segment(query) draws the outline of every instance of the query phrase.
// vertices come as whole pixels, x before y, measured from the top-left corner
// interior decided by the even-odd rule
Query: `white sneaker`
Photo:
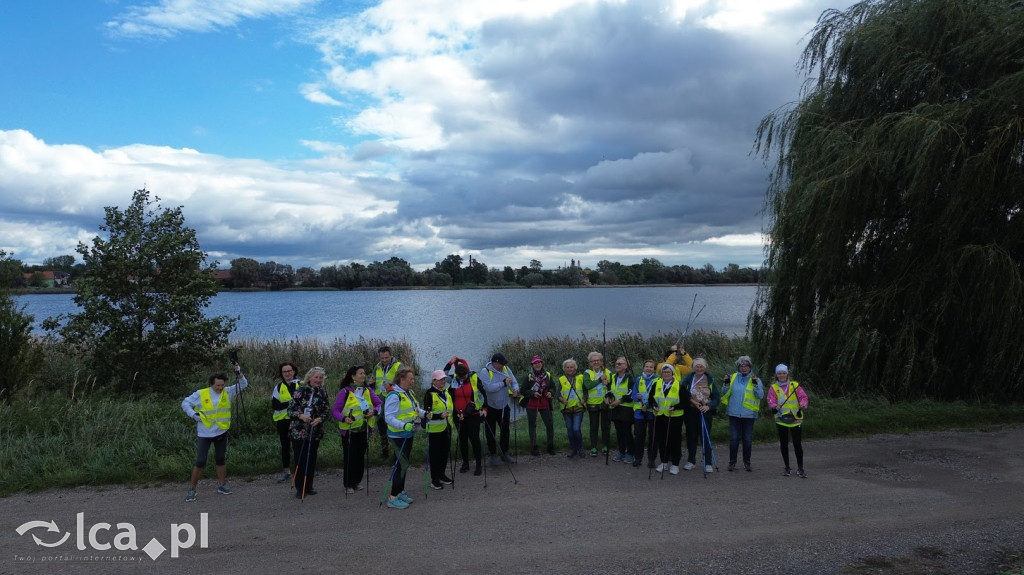
[[[714,471],[713,466],[709,465],[705,465],[704,470],[705,473],[711,473]]]
[[[687,462],[683,467],[683,469],[688,471],[693,469],[695,468],[695,464],[691,462]]]
[[[665,470],[666,464],[663,462],[658,465],[655,470],[657,472],[662,472]]]
[[[670,474],[675,475],[679,474],[679,467],[675,465],[672,465],[669,470]]]

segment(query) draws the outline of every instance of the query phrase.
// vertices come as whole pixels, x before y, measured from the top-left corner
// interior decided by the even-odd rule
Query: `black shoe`
[[[556,455],[556,451],[554,447],[555,446],[549,446],[547,449],[547,453],[550,455]]]
[[[632,462],[632,467],[637,468],[639,468],[640,467],[642,463],[638,460],[634,460],[633,464]]]
[[[502,460],[507,463],[511,464],[515,463],[514,459],[509,455],[507,453],[503,455],[502,456]]]
[[[470,467],[468,463],[464,462],[461,466],[459,470],[460,473],[465,473],[469,471]]]
[[[474,476],[478,476],[482,475],[482,468],[481,464],[478,463],[475,468],[474,472],[473,473]]]
[[[317,493],[318,492],[314,489],[310,487],[305,490],[305,494],[308,495],[316,495]]]
[[[440,483],[441,482],[435,480],[430,483],[431,488],[436,490],[440,490],[444,488],[444,485]]]
[[[453,479],[445,475],[439,481],[443,484],[449,485],[453,484]]]
[[[535,457],[540,455],[540,452],[538,448],[537,447],[533,447],[531,450],[531,455]]]
[[[295,498],[301,500],[302,498],[302,496],[300,492],[298,492],[295,494]]]

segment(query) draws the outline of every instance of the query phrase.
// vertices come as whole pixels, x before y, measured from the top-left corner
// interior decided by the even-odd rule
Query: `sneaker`
[[[391,508],[400,509],[404,509],[408,508],[409,504],[397,497],[393,499],[388,497],[387,507]]]
[[[705,465],[704,468],[704,472],[707,473],[711,473],[715,470],[714,469],[712,465]]]
[[[642,463],[642,462],[638,460],[634,460],[632,463],[632,467],[637,468],[641,467]]]
[[[732,472],[735,471],[736,466],[736,462],[729,462],[727,469],[728,472]]]
[[[346,495],[351,494],[355,493],[355,489],[351,487],[347,487],[345,490]]]
[[[556,451],[554,446],[549,446],[547,449],[547,454],[552,455],[556,455]]]
[[[498,465],[500,461],[498,455],[494,454],[491,454],[489,458],[489,465],[493,466],[497,466]]]
[[[535,447],[531,449],[531,456],[533,456],[535,457],[540,455],[540,450],[537,448]]]
[[[601,453],[602,455],[606,455],[610,452],[609,451],[607,447],[603,447],[605,448],[602,448]]]
[[[291,477],[291,473],[287,470],[281,473],[281,475],[277,481],[277,483],[282,483],[288,481]]]
[[[440,480],[441,484],[449,485],[453,484],[453,479],[445,475]]]
[[[307,487],[305,491],[305,495],[309,496],[318,494],[317,493],[317,491],[311,487]]]
[[[612,461],[617,462],[618,462],[622,461],[623,457],[621,453],[622,452],[616,451],[614,455],[612,457]]]
[[[577,453],[578,452],[574,449],[572,449],[568,452],[567,457],[567,458],[571,459],[575,457]]]
[[[361,484],[357,484],[354,489],[357,491],[360,491],[364,489],[364,486]]]
[[[683,469],[688,471],[694,469],[695,467],[695,463],[691,462],[688,461],[683,467]]]
[[[807,475],[805,471],[801,468],[802,469],[798,469],[797,472],[798,477],[803,478],[807,478]]]
[[[195,502],[197,498],[196,490],[192,488],[188,488],[185,500],[187,502]]]
[[[232,491],[229,486],[225,483],[218,486],[217,491],[220,494],[225,495],[229,495],[233,492]]]
[[[482,473],[482,466],[481,464],[477,464],[473,473],[474,476],[480,476]]]
[[[505,462],[511,464],[515,463],[514,459],[509,455],[507,453],[503,455],[502,455],[501,459]]]
[[[399,499],[403,501],[403,502],[407,504],[411,504],[414,500],[408,495],[406,491],[402,491],[402,492],[398,494],[397,499]]]
[[[655,468],[655,471],[660,473],[664,471],[666,467],[666,463],[662,462]]]
[[[430,487],[435,490],[440,490],[444,488],[444,485],[440,483],[441,482],[435,480],[430,483]]]
[[[752,472],[752,468],[750,463],[749,462],[745,462],[744,465],[745,471],[750,472]]]
[[[627,464],[634,463],[634,457],[631,455],[627,454],[622,458],[622,462]]]
[[[672,465],[669,470],[670,475],[678,475],[679,471],[679,467],[676,465]]]
[[[790,468],[786,467],[784,470],[783,475],[785,477],[789,477],[791,474]]]
[[[655,468],[655,464],[653,460],[649,460],[651,461],[648,461],[648,468],[652,468],[651,469]]]
[[[596,457],[597,455],[597,449],[595,448],[591,448],[590,453],[590,454],[592,457]]]
[[[466,473],[469,471],[470,467],[468,463],[469,462],[463,462],[459,470],[460,473]]]

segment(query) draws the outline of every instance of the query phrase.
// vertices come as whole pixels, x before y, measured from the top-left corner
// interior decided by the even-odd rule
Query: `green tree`
[[[195,366],[211,363],[224,345],[237,320],[223,316],[207,318],[202,313],[218,290],[213,275],[217,262],[206,264],[194,231],[186,226],[180,207],[171,209],[160,207],[159,198],[150,199],[150,191],[143,189],[135,192],[129,208],[105,207],[105,223],[99,228],[107,237],[95,237],[90,245],[80,244],[77,249],[86,264],[86,272],[76,284],[75,302],[83,311],[70,315],[63,327],[48,319],[46,327],[59,330],[65,341],[85,352],[90,367],[100,382],[121,390],[177,392],[182,380],[191,375]]]
[[[260,264],[256,259],[242,257],[231,260],[230,265],[230,272],[233,288],[250,288],[259,280],[260,272]]]
[[[56,270],[63,271],[70,274],[73,268],[75,261],[75,257],[72,255],[63,255],[54,257],[43,259],[43,267],[47,270]]]
[[[928,396],[939,398],[1024,398],[1024,284],[1021,266],[1024,259],[1024,105],[1024,4],[983,0],[888,0],[858,3],[845,11],[828,10],[820,17],[802,57],[801,68],[816,78],[793,108],[766,116],[758,131],[758,149],[775,164],[767,199],[771,242],[766,261],[767,284],[752,315],[752,336],[764,361],[789,361],[801,379],[813,379],[819,389],[838,394],[852,389],[897,398]]]
[[[0,306],[0,363],[3,367],[0,371],[0,403],[10,404],[14,395],[38,373],[42,360],[42,349],[32,336],[34,317],[25,313],[25,306],[19,306],[9,292],[9,276],[20,272],[20,262],[9,257],[5,251],[0,250]]]
[[[453,284],[457,285],[463,283],[462,260],[461,256],[454,254],[449,254],[444,260],[435,263],[434,271],[446,274],[450,276]]]

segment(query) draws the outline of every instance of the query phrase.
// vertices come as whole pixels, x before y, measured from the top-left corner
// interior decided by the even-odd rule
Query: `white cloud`
[[[154,4],[130,6],[123,15],[105,23],[106,30],[115,36],[132,37],[172,37],[181,32],[208,32],[235,25],[243,19],[256,19],[293,13],[317,4],[320,0],[159,0]]]

